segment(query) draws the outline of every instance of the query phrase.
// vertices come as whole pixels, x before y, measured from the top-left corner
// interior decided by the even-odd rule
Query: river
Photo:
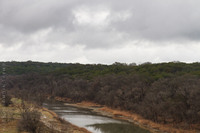
[[[57,114],[62,118],[79,127],[82,127],[93,133],[150,133],[150,132],[135,125],[131,123],[121,120],[116,120],[112,118],[100,115],[101,114],[96,113],[89,109],[75,107],[67,104],[61,103],[55,102],[57,103],[53,103],[47,102],[49,103],[44,103],[43,106],[48,109],[55,112]]]

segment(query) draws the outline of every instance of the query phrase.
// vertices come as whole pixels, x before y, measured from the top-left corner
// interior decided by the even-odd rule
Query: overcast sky
[[[149,61],[154,63],[161,62],[177,61],[190,62],[200,62],[200,0],[0,0],[0,61],[26,61],[28,60],[50,62],[68,62],[91,63],[98,63],[111,64],[115,62],[132,63],[130,62],[141,63]]]

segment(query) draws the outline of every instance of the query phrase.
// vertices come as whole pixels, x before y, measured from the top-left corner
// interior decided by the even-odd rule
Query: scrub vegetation
[[[6,62],[6,69],[8,74],[7,78],[9,95],[28,101],[34,101],[36,104],[41,105],[47,96],[52,98],[57,97],[69,98],[73,102],[90,101],[113,108],[129,111],[140,115],[145,118],[158,123],[167,124],[171,124],[175,127],[185,129],[193,129],[200,130],[200,63],[195,63],[189,64],[178,62],[173,62],[156,64],[146,63],[140,65],[130,64],[115,63],[111,65],[93,64],[71,64],[49,63],[44,63],[28,61],[29,62]]]

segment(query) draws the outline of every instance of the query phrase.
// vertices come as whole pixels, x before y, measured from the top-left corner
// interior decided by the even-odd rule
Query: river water
[[[91,111],[90,109],[79,108],[71,106],[67,104],[61,103],[51,103],[47,102],[49,103],[44,103],[43,106],[47,108],[52,111],[53,111],[61,117],[73,124],[78,126],[81,127],[85,128],[93,133],[150,133],[150,132],[135,125],[131,123],[121,120],[117,120],[104,116],[101,115]]]

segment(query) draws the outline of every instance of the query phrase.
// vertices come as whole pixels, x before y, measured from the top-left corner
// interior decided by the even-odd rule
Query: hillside
[[[6,62],[7,80],[7,88],[10,95],[29,101],[33,101],[38,104],[42,104],[46,96],[50,96],[51,98],[58,97],[68,98],[72,102],[90,101],[101,105],[105,105],[114,109],[119,109],[138,114],[147,119],[159,123],[172,125],[173,127],[185,129],[194,129],[199,130],[200,124],[200,63],[193,63],[189,64],[177,62],[154,64],[147,63],[136,66],[129,65],[118,63],[112,65],[90,64],[85,65],[81,64],[67,64],[51,63],[29,62]]]

